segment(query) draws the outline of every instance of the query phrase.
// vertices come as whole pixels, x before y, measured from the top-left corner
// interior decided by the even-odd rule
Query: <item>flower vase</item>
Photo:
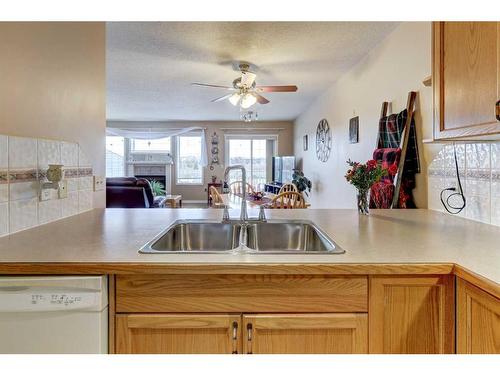
[[[357,201],[358,213],[364,215],[369,215],[369,189],[358,189],[357,194]]]

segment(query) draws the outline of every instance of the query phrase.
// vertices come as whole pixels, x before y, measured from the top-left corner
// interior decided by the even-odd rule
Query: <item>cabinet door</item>
[[[445,275],[443,276],[417,277],[374,277],[370,278],[369,303],[369,321],[370,353],[406,354],[454,353],[454,280],[452,276]]]
[[[461,279],[457,278],[457,353],[462,354],[500,354],[500,300]]]
[[[161,314],[116,314],[116,353],[125,354],[227,354],[240,352],[241,335],[239,334],[241,319],[241,315],[193,315],[187,314],[183,315]]]
[[[334,314],[269,314],[243,315],[243,349],[244,353],[267,354],[326,354],[333,353],[338,354],[367,353],[368,345],[368,319],[366,313],[338,313]]]
[[[500,60],[499,54],[500,48],[500,23],[494,22],[435,22],[433,26],[434,42],[434,65],[433,70],[435,118],[435,138],[451,138],[487,134],[492,134],[500,132],[500,124],[495,115],[495,104],[500,98],[500,86],[499,82]]]

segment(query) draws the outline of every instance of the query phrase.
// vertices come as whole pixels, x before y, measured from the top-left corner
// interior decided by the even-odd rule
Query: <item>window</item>
[[[124,155],[125,151],[124,142],[124,138],[117,136],[106,136],[106,177],[121,177],[125,175],[124,170]]]
[[[201,136],[185,135],[177,137],[177,156],[176,179],[176,183],[179,185],[203,184],[203,170],[201,164]]]
[[[261,137],[250,138],[228,137],[226,141],[226,147],[227,157],[226,161],[227,165],[241,164],[245,167],[247,176],[247,182],[252,185],[255,190],[263,190],[264,185],[270,178],[270,173],[271,169],[270,160],[274,153],[275,142],[275,138],[272,139]],[[240,171],[232,171],[229,177],[229,183],[236,181],[241,181],[242,177]]]
[[[150,140],[134,139],[130,139],[130,151],[137,153],[171,153],[171,141],[169,136],[165,138],[155,139]]]

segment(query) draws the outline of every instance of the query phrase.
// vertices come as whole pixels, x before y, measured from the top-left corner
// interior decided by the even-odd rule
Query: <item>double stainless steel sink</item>
[[[140,249],[140,253],[151,254],[203,253],[207,254],[236,253],[265,254],[339,254],[345,252],[340,247],[312,222],[301,220],[289,220],[285,221],[271,220],[266,222],[256,221],[243,222],[237,221],[220,222],[199,220],[178,220]]]

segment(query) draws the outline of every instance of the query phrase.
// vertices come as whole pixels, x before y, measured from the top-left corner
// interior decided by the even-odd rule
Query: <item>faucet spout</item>
[[[228,178],[230,171],[235,170],[241,170],[242,176],[242,191],[240,215],[240,220],[243,224],[248,221],[247,207],[246,200],[246,189],[247,191],[246,184],[247,186],[246,179],[246,171],[244,165],[234,165],[226,167],[224,174],[224,192],[228,192],[229,189],[227,185]]]

